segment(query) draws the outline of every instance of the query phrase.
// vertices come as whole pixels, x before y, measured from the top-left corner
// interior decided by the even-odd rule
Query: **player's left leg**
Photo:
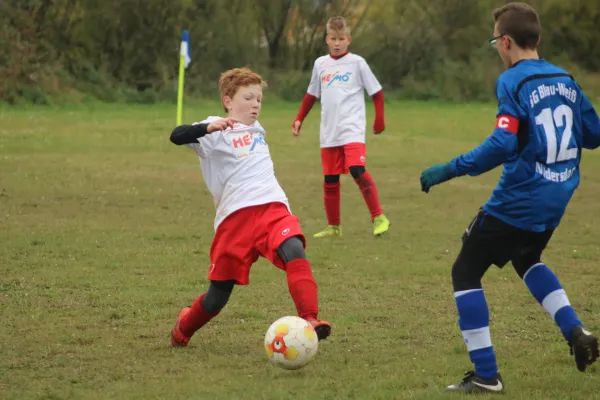
[[[299,224],[298,218],[294,216],[284,204],[278,203],[271,203],[266,211],[260,223],[259,232],[266,232],[257,242],[257,248],[260,254],[286,273],[288,288],[299,316],[312,324],[320,341],[331,335],[331,325],[327,322],[318,319],[319,308],[318,303],[318,288],[310,264],[305,255],[305,238]]]
[[[552,235],[552,231],[537,233],[529,233],[525,249],[512,260],[515,270],[525,283],[533,295],[559,327],[565,339],[569,345],[571,354],[574,355],[577,367],[582,372],[586,370],[587,366],[592,364],[600,357],[597,338],[583,328],[583,325],[571,304],[559,280],[552,270],[541,261],[541,255]]]
[[[323,189],[325,210],[328,223],[327,227],[321,231],[318,232],[312,237],[319,238],[341,236],[342,232],[340,226],[341,221],[340,216],[341,189],[340,178],[340,174],[344,174],[343,153],[343,147],[339,147],[321,148],[321,159],[324,178]]]
[[[304,242],[301,236],[295,236],[286,240],[277,247],[277,253],[285,267],[289,291],[294,302],[299,316],[305,319],[312,324],[320,341],[326,338],[331,334],[331,325],[326,321],[318,320],[318,290],[316,282],[313,276],[310,264],[305,255],[304,246]]]
[[[345,161],[350,173],[361,192],[365,202],[371,214],[373,225],[373,234],[378,237],[389,230],[390,222],[382,211],[379,199],[377,188],[373,179],[370,174],[366,169],[366,149],[364,143],[350,143],[344,146],[344,151]]]
[[[328,224],[326,228],[313,235],[314,238],[333,237],[342,235],[340,224],[341,220],[340,219],[340,175],[324,175],[324,203]]]

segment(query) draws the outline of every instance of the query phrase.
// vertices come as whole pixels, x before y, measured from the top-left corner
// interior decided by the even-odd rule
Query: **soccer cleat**
[[[592,365],[600,356],[598,345],[598,339],[593,335],[580,326],[575,326],[572,330],[572,339],[569,344],[570,348],[570,353],[574,356],[578,370],[584,372],[588,365]]]
[[[172,347],[187,347],[188,343],[191,338],[184,335],[181,331],[179,326],[182,319],[191,311],[191,307],[185,307],[180,312],[175,326],[171,332],[171,343]]]
[[[321,320],[313,319],[307,319],[306,321],[310,323],[313,327],[314,328],[317,335],[319,341],[326,339],[331,333],[331,325],[329,322]]]
[[[315,238],[331,237],[338,236],[342,236],[341,228],[339,226],[335,226],[329,225],[328,227],[312,236]]]
[[[484,393],[499,394],[504,392],[504,385],[500,374],[498,373],[494,379],[487,380],[477,376],[474,371],[468,371],[465,375],[461,383],[451,385],[446,388],[446,391],[453,392],[457,392],[469,394],[480,394]]]
[[[382,214],[378,216],[373,220],[373,235],[376,236],[380,236],[389,230],[390,222],[385,215]]]

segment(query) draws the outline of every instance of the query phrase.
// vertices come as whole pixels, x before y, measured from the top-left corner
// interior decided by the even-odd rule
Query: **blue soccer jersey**
[[[573,194],[579,183],[579,166],[583,148],[592,149],[600,146],[600,118],[573,78],[564,70],[541,59],[522,60],[506,71],[498,78],[496,86],[498,105],[495,130],[482,144],[473,150],[450,161],[450,168],[455,176],[469,175],[476,176],[503,164],[504,170],[498,185],[484,207],[488,213],[515,227],[530,231],[540,232],[557,227]]]

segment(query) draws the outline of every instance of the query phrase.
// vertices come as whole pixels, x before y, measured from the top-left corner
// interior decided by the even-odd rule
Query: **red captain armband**
[[[519,120],[511,115],[498,115],[496,123],[496,128],[503,129],[508,131],[514,134],[517,134],[519,126]]]

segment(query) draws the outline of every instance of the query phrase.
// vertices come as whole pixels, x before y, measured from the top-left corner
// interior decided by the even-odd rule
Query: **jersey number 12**
[[[569,148],[572,135],[573,117],[573,110],[568,106],[563,104],[559,106],[552,112],[551,108],[545,108],[536,116],[535,120],[537,125],[542,125],[545,133],[547,146],[547,155],[546,164],[552,164],[577,158],[578,152],[578,147]],[[556,128],[564,128],[558,152],[557,145],[558,137]]]

